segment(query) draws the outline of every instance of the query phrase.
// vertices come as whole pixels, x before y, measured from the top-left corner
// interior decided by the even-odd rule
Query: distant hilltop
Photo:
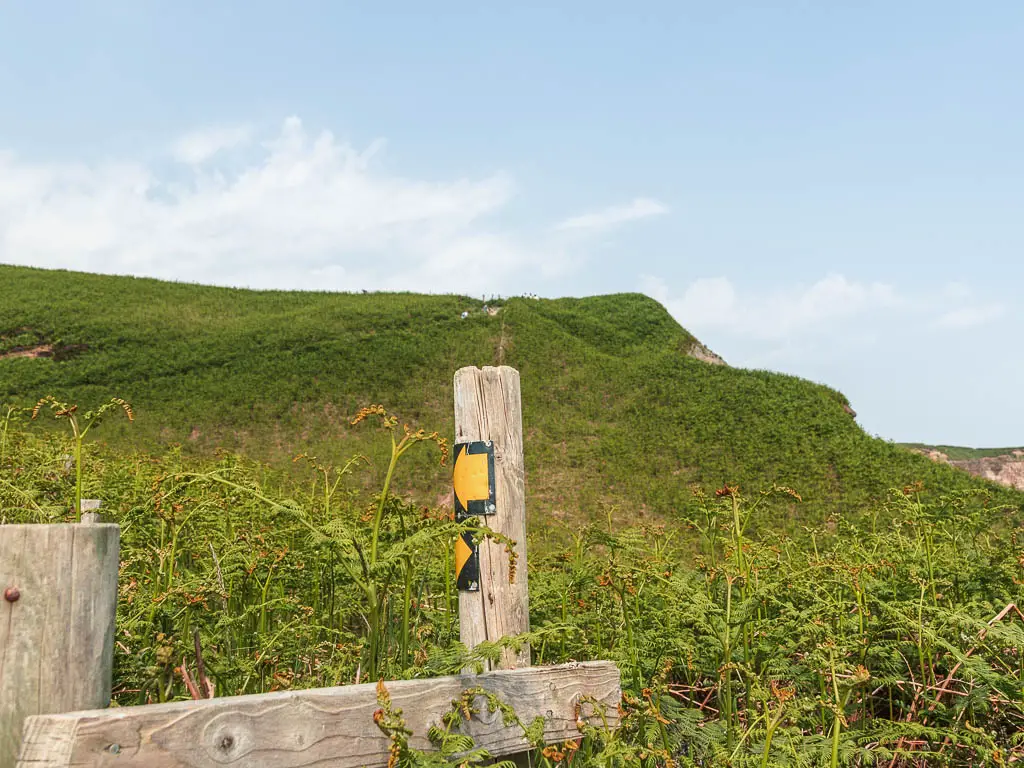
[[[977,477],[989,480],[1008,487],[1024,490],[1024,448],[974,449],[949,446],[931,446],[915,444],[907,446],[935,461],[961,469]]]

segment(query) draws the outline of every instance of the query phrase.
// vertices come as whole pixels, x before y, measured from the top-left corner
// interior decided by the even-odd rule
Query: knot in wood
[[[16,587],[12,586],[7,588],[4,592],[4,599],[9,603],[14,603],[20,599],[20,590]]]

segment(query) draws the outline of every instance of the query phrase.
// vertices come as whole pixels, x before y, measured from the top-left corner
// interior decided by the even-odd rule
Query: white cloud
[[[959,302],[963,302],[971,300],[974,296],[974,292],[971,286],[961,281],[951,281],[946,283],[941,292],[948,301]]]
[[[252,131],[251,126],[219,126],[193,132],[180,137],[173,145],[172,152],[174,158],[180,162],[191,165],[198,165],[206,162],[222,151],[231,149],[244,145],[251,139]]]
[[[810,285],[798,286],[766,295],[741,295],[731,281],[724,277],[698,279],[688,285],[681,296],[673,296],[664,280],[646,275],[642,280],[643,290],[664,304],[682,325],[697,333],[709,330],[723,330],[741,336],[766,340],[781,340],[798,334],[823,330],[832,322],[883,309],[891,310],[908,304],[890,285],[879,282],[865,283],[851,280],[842,275],[831,274]]]
[[[942,329],[961,330],[975,328],[989,323],[997,319],[1005,313],[1005,307],[1000,304],[985,306],[972,306],[955,309],[944,313],[935,321],[935,327]]]
[[[564,220],[555,227],[559,230],[579,230],[604,231],[628,222],[640,219],[663,214],[668,212],[668,207],[656,200],[645,198],[637,198],[628,204],[609,207],[602,210],[578,215]]]
[[[513,181],[505,174],[443,180],[414,178],[387,171],[375,160],[384,143],[377,141],[361,151],[328,133],[310,134],[297,117],[286,120],[277,136],[265,140],[246,127],[216,128],[189,134],[173,144],[169,156],[180,164],[148,165],[133,161],[97,164],[34,164],[0,150],[0,262],[263,288],[299,288],[337,290],[398,289],[470,293],[509,292],[519,282],[536,290],[536,280],[576,268],[587,253],[587,232],[567,243],[542,225],[535,233],[512,233],[495,222],[517,193]],[[652,213],[657,205],[643,200],[594,215],[604,227]]]

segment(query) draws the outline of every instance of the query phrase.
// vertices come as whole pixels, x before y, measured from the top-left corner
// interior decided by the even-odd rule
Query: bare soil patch
[[[55,350],[51,344],[41,344],[36,346],[21,348],[15,348],[6,352],[0,353],[0,360],[23,357],[30,358],[54,358]]]

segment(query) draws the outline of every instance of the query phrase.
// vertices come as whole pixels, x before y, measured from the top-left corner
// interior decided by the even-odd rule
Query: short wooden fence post
[[[509,558],[503,543],[487,540],[479,544],[479,591],[459,591],[460,640],[470,649],[483,641],[496,641],[504,637],[529,632],[528,585],[526,558],[525,473],[524,465],[520,381],[518,370],[505,366],[488,368],[467,367],[457,370],[454,379],[454,390],[456,443],[489,442],[493,445],[495,505],[493,513],[481,517],[486,526],[516,541],[517,566],[514,579],[510,578]],[[498,666],[501,670],[530,666],[530,648],[525,643],[518,653],[507,648]]]
[[[14,768],[22,736],[23,721],[29,716],[106,707],[110,702],[119,559],[119,526],[112,524],[0,525],[0,645],[0,768]]]

